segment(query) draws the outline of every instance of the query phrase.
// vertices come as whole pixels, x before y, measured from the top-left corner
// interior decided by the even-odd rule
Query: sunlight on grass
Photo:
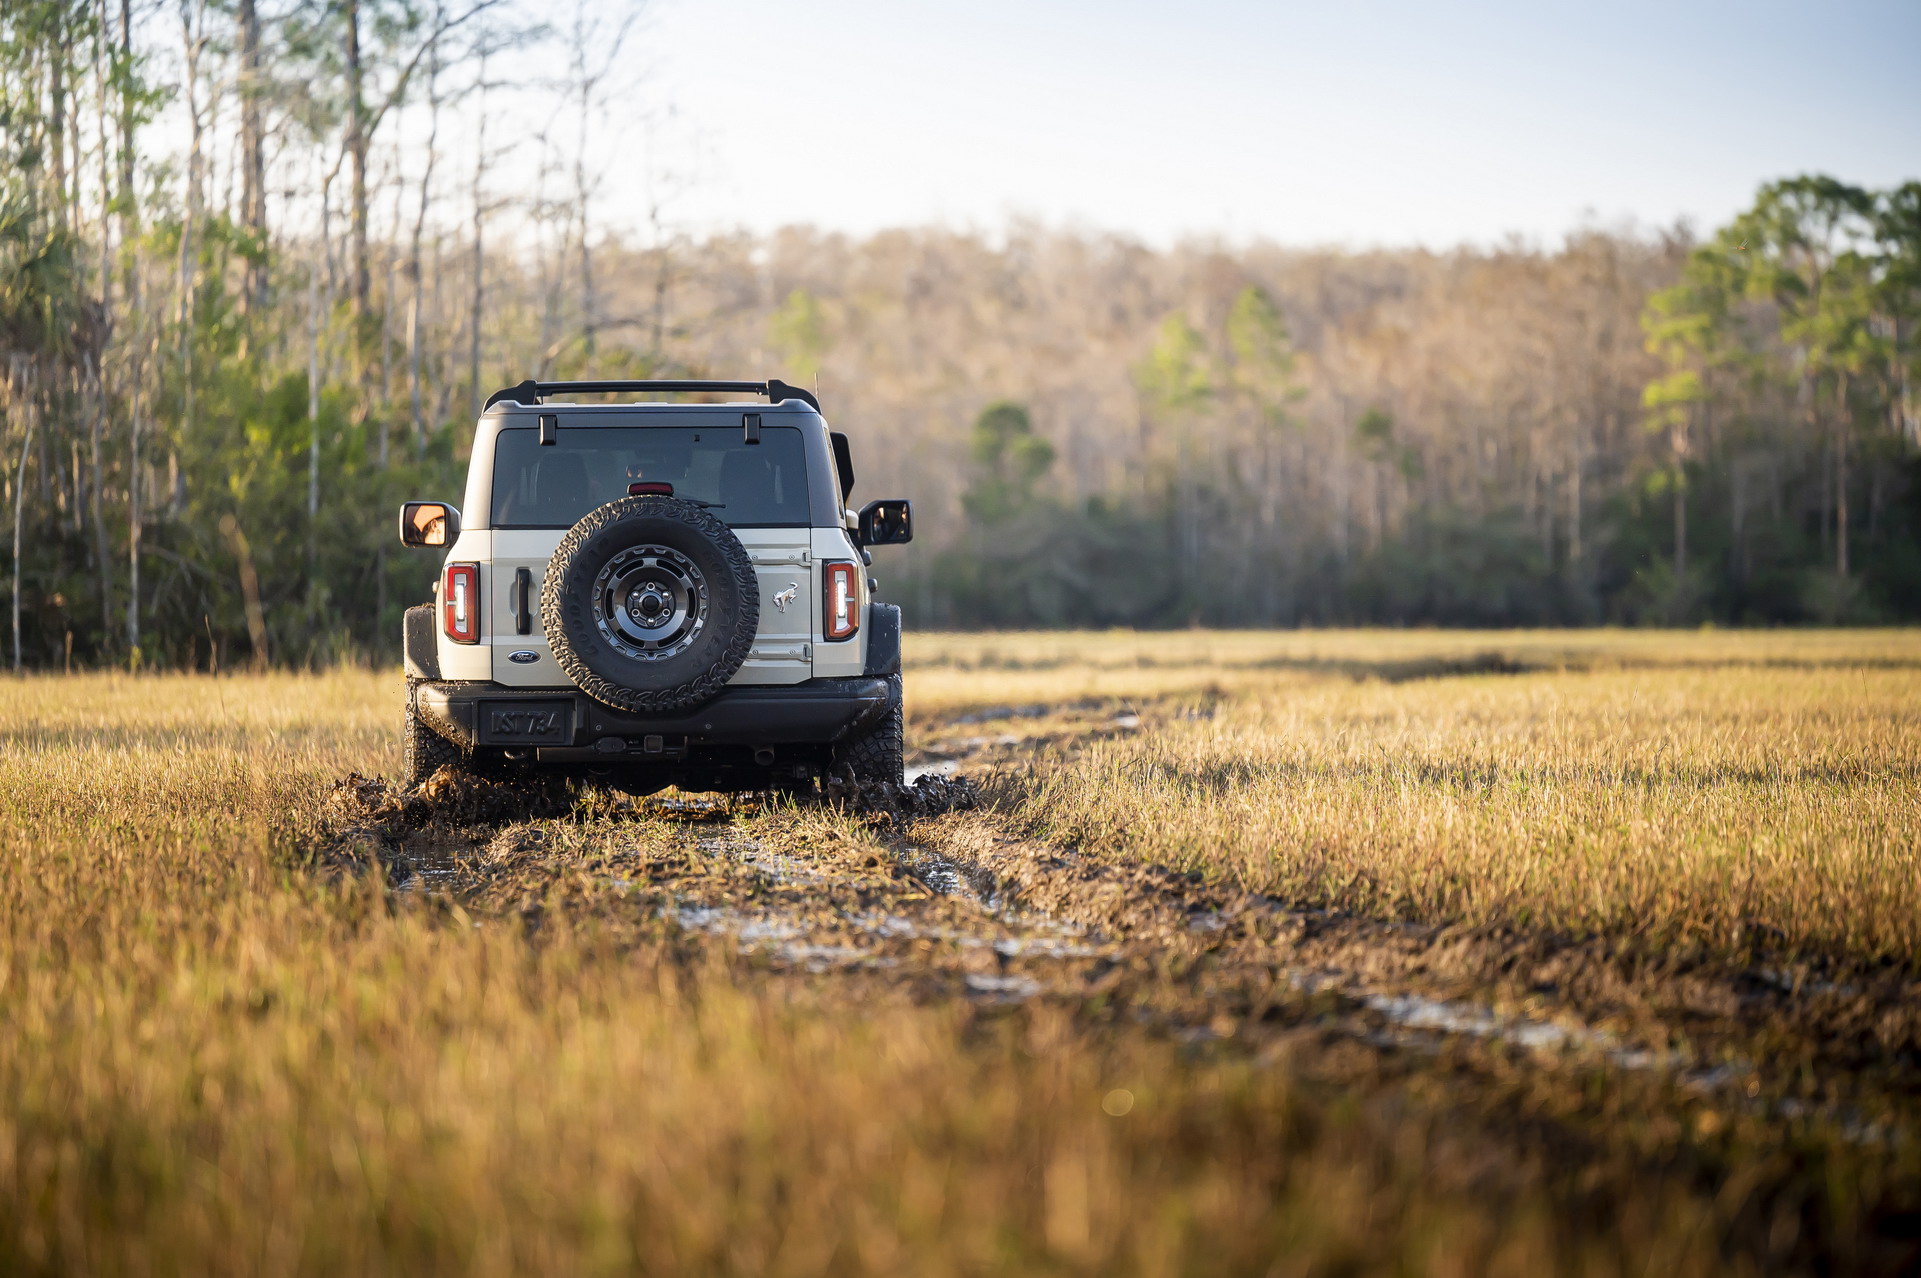
[[[1716,1194],[1653,1099],[1659,1085],[1543,1073],[1526,1094],[1611,1134],[1565,1166],[1495,1156],[1432,1090],[1325,1062],[1298,1074],[1292,1055],[1201,1054],[1106,1011],[925,1001],[832,977],[775,980],[731,951],[630,941],[535,898],[497,915],[387,893],[377,875],[332,877],[303,860],[332,780],[350,771],[397,773],[398,672],[0,679],[0,786],[11,836],[0,880],[0,1271],[13,1272],[1249,1273],[1347,1270],[1508,1274],[1724,1271],[1720,1240],[1774,1208]],[[1209,635],[916,636],[908,680],[918,734],[962,708],[1091,698],[1140,704],[1142,730],[1053,747],[997,791],[1004,819],[1096,856],[1165,862],[1300,900],[1396,917],[1452,917],[1725,945],[1731,933],[1762,928],[1809,949],[1916,961],[1916,764],[1921,755],[1921,644],[1912,635]],[[1874,1157],[1837,1142],[1836,1229],[1877,1184]],[[1520,673],[1439,675],[1495,646]],[[825,831],[852,818],[817,812],[756,819]]]

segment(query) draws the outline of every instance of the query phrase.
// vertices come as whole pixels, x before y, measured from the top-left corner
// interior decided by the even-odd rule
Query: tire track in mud
[[[971,786],[929,776],[880,811],[851,821],[836,810],[721,800],[640,801],[603,812],[570,812],[559,796],[519,795],[482,781],[438,778],[419,796],[399,797],[378,782],[353,779],[335,789],[333,862],[382,867],[397,893],[449,896],[470,913],[516,919],[535,934],[556,911],[673,944],[723,948],[757,969],[872,981],[921,999],[963,998],[984,1003],[1061,1002],[1092,1018],[1128,1018],[1190,1041],[1229,1040],[1255,1051],[1353,1047],[1410,1059],[1651,1072],[1689,1090],[1728,1097],[1777,1119],[1817,1113],[1875,1143],[1893,1133],[1859,1114],[1865,1096],[1913,1113],[1921,1099],[1921,986],[1896,974],[1853,973],[1836,980],[1805,967],[1732,969],[1683,958],[1652,958],[1607,943],[1488,928],[1435,928],[1300,908],[1163,867],[1112,863],[1020,837],[989,812],[969,811]]]

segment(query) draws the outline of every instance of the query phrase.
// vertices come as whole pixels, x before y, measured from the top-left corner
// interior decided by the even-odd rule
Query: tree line
[[[392,509],[406,496],[458,497],[474,415],[487,392],[529,376],[779,376],[814,387],[857,446],[858,495],[915,498],[921,538],[876,568],[919,625],[1777,623],[1908,618],[1921,607],[1916,326],[1921,299],[1921,185],[1871,192],[1821,177],[1777,181],[1712,236],[1583,229],[1559,246],[1353,253],[1192,242],[1169,248],[1014,223],[994,236],[923,228],[855,238],[800,227],[765,236],[676,227],[669,171],[613,210],[602,185],[610,154],[650,165],[657,112],[626,70],[645,35],[636,12],[577,2],[532,14],[503,0],[197,0],[24,0],[0,12],[0,492],[12,664],[197,666],[393,657],[400,610],[426,596],[432,566],[392,545]]]

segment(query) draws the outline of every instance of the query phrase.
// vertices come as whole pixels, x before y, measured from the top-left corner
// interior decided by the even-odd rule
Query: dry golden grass
[[[1249,675],[1231,667],[1208,689],[1170,691],[1163,670],[1150,667],[1137,685],[1115,678],[1106,695],[1162,699],[1149,713],[1150,730],[1105,741],[1068,757],[1044,754],[1010,791],[1007,807],[1040,836],[1091,850],[1201,870],[1292,899],[1399,918],[1498,922],[1641,935],[1654,944],[1744,948],[1757,937],[1788,949],[1921,964],[1921,640],[1879,637],[1864,642],[1858,666],[1838,644],[1789,635],[1772,648],[1744,635],[1738,645],[1688,638],[1647,652],[1648,666],[1622,665],[1644,645],[1604,651],[1590,669],[1385,680],[1300,674]],[[958,705],[964,680],[944,676],[936,694]],[[1407,647],[1396,644],[1378,660],[1407,663]],[[1063,686],[1085,686],[1078,671]]]
[[[330,781],[349,771],[397,771],[398,675],[342,671],[319,676],[30,678],[0,681],[0,1098],[0,1272],[255,1273],[1721,1273],[1764,1265],[1874,1268],[1867,1216],[1912,1193],[1913,1139],[1887,1146],[1713,1106],[1654,1077],[1391,1057],[1298,1036],[1253,1050],[1190,1048],[1113,1007],[928,1000],[841,976],[779,975],[725,947],[546,908],[540,922],[387,891],[379,875],[340,876],[308,863]],[[1326,663],[1466,661],[1497,641],[1479,636],[923,636],[909,650],[916,733],[966,706],[1104,698],[1149,702],[1141,733],[1041,754],[1032,781],[1001,787],[1011,821],[1110,858],[1163,860],[1282,892],[1387,914],[1491,917],[1713,939],[1734,921],[1763,923],[1806,945],[1913,956],[1917,643],[1910,635],[1498,637],[1503,648],[1584,653],[1591,672],[1378,682]],[[852,818],[806,811],[753,818],[791,832],[883,844]],[[628,839],[604,818],[580,818],[581,838]],[[669,823],[631,836],[695,845]]]

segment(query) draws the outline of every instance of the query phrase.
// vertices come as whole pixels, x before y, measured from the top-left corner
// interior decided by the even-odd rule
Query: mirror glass
[[[860,513],[860,532],[862,543],[869,546],[903,544],[912,540],[911,502],[900,499],[870,502]]]
[[[419,547],[446,547],[459,535],[460,519],[458,510],[442,502],[407,502],[402,508],[400,520],[400,533],[403,544]]]

